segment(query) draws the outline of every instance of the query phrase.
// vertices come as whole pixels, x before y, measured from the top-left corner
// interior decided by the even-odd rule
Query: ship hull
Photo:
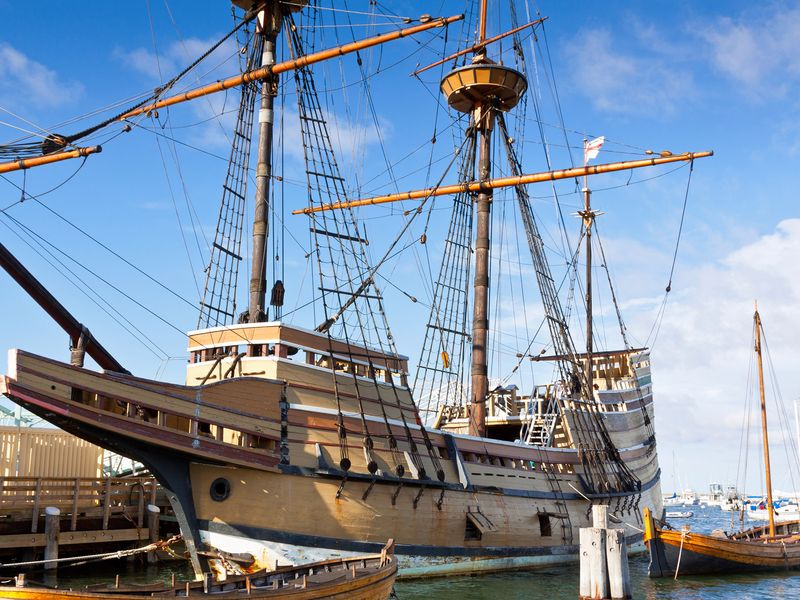
[[[630,545],[640,540],[641,511],[645,506],[661,512],[660,476],[654,442],[638,424],[651,405],[609,414],[609,435],[633,444],[620,449],[620,455],[643,484],[635,493],[612,493],[594,497],[583,484],[578,453],[569,449],[535,448],[501,441],[429,432],[446,474],[444,481],[416,476],[394,477],[385,471],[344,473],[331,458],[336,438],[331,411],[286,403],[285,383],[247,378],[234,379],[203,387],[186,387],[108,373],[97,373],[17,351],[9,356],[10,375],[2,381],[5,395],[60,427],[94,443],[135,458],[148,466],[167,491],[198,572],[209,570],[202,548],[254,555],[258,567],[298,563],[349,553],[378,551],[390,537],[396,540],[401,575],[415,577],[513,569],[577,560],[577,529],[589,525],[591,503],[604,503],[625,528]],[[238,398],[259,400],[259,415],[248,411],[244,399],[233,409],[223,405]],[[226,436],[236,429],[241,435],[238,444],[231,444]],[[217,436],[204,430],[206,423],[216,423]]]

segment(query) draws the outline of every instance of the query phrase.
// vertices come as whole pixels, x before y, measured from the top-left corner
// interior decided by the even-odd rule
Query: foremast
[[[249,306],[245,319],[252,324],[266,320],[266,260],[268,221],[268,207],[272,173],[272,154],[274,119],[274,99],[277,93],[278,75],[273,75],[261,82],[260,101],[260,108],[258,116],[258,139],[255,196],[255,211],[253,223],[252,255]],[[258,19],[258,34],[263,38],[263,49],[261,67],[269,69],[275,65],[275,55],[276,39],[281,27],[284,10],[279,2],[273,1],[266,3]]]

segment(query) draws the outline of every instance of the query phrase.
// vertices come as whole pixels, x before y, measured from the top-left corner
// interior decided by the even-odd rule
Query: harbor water
[[[579,584],[578,564],[517,572],[428,580],[399,581],[394,587],[398,600],[508,600],[540,598],[551,600],[577,600]],[[647,576],[648,560],[646,553],[630,557],[630,568],[634,598],[649,600],[705,600],[734,598],[738,600],[785,599],[800,599],[800,571],[761,574],[690,577],[651,579]],[[177,580],[186,580],[192,576],[188,563],[168,562],[148,567],[122,561],[116,561],[74,568],[62,568],[58,576],[58,587],[73,587],[113,581],[117,574],[124,583],[151,583],[157,580],[169,581],[174,573]],[[694,532],[710,532],[715,529],[731,530],[731,514],[716,508],[688,507],[679,510],[692,510],[694,514],[693,518],[673,520],[671,524],[676,529],[687,523]],[[42,573],[31,573],[29,579],[42,580]]]

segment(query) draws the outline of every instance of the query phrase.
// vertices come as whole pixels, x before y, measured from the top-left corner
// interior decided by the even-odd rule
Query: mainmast
[[[469,409],[469,434],[485,437],[486,401],[488,393],[488,323],[490,236],[491,224],[490,215],[493,196],[492,190],[485,190],[478,194],[476,200],[477,216],[475,250],[475,267],[471,365],[471,405]],[[491,140],[493,121],[492,109],[488,102],[476,103],[473,113],[473,125],[480,135],[478,174],[479,181],[491,178]],[[487,0],[482,0],[479,28],[479,43],[485,41]],[[475,54],[473,63],[487,63],[486,50],[482,49]]]
[[[761,345],[761,322],[759,313],[756,305],[754,317],[755,325],[755,350],[757,355],[761,416],[765,471],[766,475],[767,507],[769,518],[769,538],[775,538],[775,532],[774,512],[773,505],[770,462],[765,397]]]
[[[455,109],[472,115],[470,135],[479,135],[478,179],[483,182],[491,180],[491,145],[493,128],[496,111],[508,111],[516,105],[527,87],[524,76],[516,70],[496,64],[487,58],[485,49],[487,0],[481,0],[478,28],[478,47],[470,65],[455,69],[443,79],[441,89],[447,96],[449,104]],[[489,269],[490,255],[491,206],[493,194],[492,187],[481,187],[475,199],[477,212],[475,247],[475,273],[473,289],[473,308],[471,370],[471,399],[469,407],[469,434],[482,437],[486,435],[486,402],[488,394]]]

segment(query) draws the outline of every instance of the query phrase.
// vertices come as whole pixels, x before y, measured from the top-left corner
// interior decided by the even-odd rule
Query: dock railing
[[[2,477],[0,481],[0,516],[16,521],[30,520],[31,534],[37,532],[46,507],[60,508],[62,515],[70,517],[70,531],[77,531],[79,518],[102,518],[102,530],[108,530],[111,517],[122,515],[132,522],[135,528],[147,528],[146,504],[157,504],[158,485],[153,477],[62,478],[52,477]]]

